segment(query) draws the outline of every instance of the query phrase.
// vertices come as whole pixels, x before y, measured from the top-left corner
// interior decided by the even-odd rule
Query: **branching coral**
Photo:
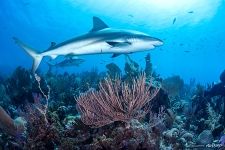
[[[48,92],[46,95],[45,92],[42,90],[41,85],[41,78],[36,74],[35,73],[35,78],[38,84],[38,87],[40,91],[45,98],[46,102],[47,103],[43,105],[42,103],[41,105],[41,99],[42,99],[41,95],[36,94],[34,95],[34,99],[35,105],[34,105],[39,112],[44,116],[46,124],[48,121],[46,117],[47,109],[48,109],[48,105],[50,97],[50,86],[47,85],[48,91]]]
[[[58,127],[54,124],[56,120],[52,119],[49,119],[48,123],[46,123],[45,119],[42,115],[41,116],[39,111],[33,107],[30,106],[29,113],[26,117],[27,122],[27,139],[25,147],[27,149],[54,149],[55,146],[59,144],[60,138],[60,131]]]
[[[119,67],[114,63],[109,63],[111,64],[107,64],[106,67],[108,70],[107,69],[107,74],[108,74],[110,78],[115,78],[121,75],[121,71]]]
[[[149,114],[150,114],[149,117],[149,123],[150,127],[154,127],[158,125],[159,124],[163,123],[163,122],[165,118],[165,114],[164,107],[162,107],[160,108],[158,113],[153,113],[151,110]]]
[[[126,75],[125,76],[125,77],[127,81],[128,82],[132,82],[132,79],[138,76],[140,71],[139,68],[139,67],[138,63],[131,59],[129,55],[126,55],[126,61],[124,70]]]
[[[207,105],[207,111],[209,116],[208,117],[208,123],[211,129],[211,130],[215,129],[215,128],[219,123],[219,121],[221,117],[221,115],[216,112],[215,111],[210,104],[209,102]]]
[[[87,125],[91,125],[94,127],[100,127],[113,122],[117,121],[121,121],[126,122],[129,128],[129,122],[133,119],[137,119],[143,117],[148,112],[148,108],[146,104],[154,98],[159,91],[160,87],[152,87],[152,82],[148,85],[145,83],[146,79],[145,75],[140,75],[138,79],[133,79],[132,86],[125,82],[122,82],[121,79],[115,79],[115,81],[107,77],[104,81],[100,82],[99,91],[90,91],[84,94],[80,95],[80,97],[76,98],[78,110],[80,111],[82,121]]]
[[[47,107],[41,105],[39,96],[36,97],[38,98],[35,98],[38,103],[27,105],[26,110],[26,111],[23,115],[27,121],[27,129],[26,140],[25,149],[54,149],[54,147],[60,143],[60,130],[61,128],[58,122],[59,118],[52,113],[48,112],[48,116],[47,113]]]

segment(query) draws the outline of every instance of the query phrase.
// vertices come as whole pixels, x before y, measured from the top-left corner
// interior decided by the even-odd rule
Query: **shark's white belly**
[[[114,53],[128,53],[140,50],[139,47],[134,46],[132,45],[124,47],[114,47],[105,42],[97,42],[99,43],[91,44],[78,48],[79,49],[71,49],[71,53],[73,53],[75,55],[81,55],[94,54],[98,54],[103,53],[101,54]]]
[[[54,58],[54,56],[69,55],[86,55],[90,54],[111,53],[120,53],[120,50],[116,48],[111,48],[113,47],[105,42],[95,42],[97,43],[92,42],[94,43],[82,44],[78,44],[76,43],[63,46],[47,52],[43,53],[43,55],[48,56],[50,56]]]
[[[86,45],[76,49],[71,49],[71,53],[72,51],[74,55],[83,55],[92,54],[107,53],[112,53],[111,46],[109,45],[105,42],[96,42],[98,43],[90,44]]]

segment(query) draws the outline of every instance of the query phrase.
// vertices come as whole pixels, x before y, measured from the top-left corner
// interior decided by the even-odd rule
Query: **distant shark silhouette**
[[[67,58],[64,60],[60,62],[53,64],[51,62],[47,62],[50,68],[51,67],[66,67],[77,66],[77,67],[84,62],[85,62],[85,60],[80,58],[74,57],[75,58],[71,57],[70,57],[68,58]]]
[[[53,60],[58,56],[74,56],[94,54],[102,54],[113,53],[112,57],[115,57],[121,54],[127,54],[135,52],[145,51],[154,48],[155,46],[159,46],[163,44],[161,40],[151,37],[147,34],[136,31],[129,30],[115,29],[109,28],[103,21],[96,17],[93,17],[93,26],[92,30],[88,33],[74,38],[59,44],[52,42],[50,48],[45,51],[41,53],[34,52],[34,49],[28,46],[18,39],[14,37],[13,38],[17,44],[27,52],[34,60],[32,70],[35,73],[44,56],[50,56]]]

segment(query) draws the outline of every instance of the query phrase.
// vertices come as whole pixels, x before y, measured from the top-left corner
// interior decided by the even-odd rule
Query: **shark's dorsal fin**
[[[93,27],[91,31],[89,32],[93,32],[101,30],[107,28],[109,28],[108,25],[105,24],[101,19],[97,17],[93,17]]]

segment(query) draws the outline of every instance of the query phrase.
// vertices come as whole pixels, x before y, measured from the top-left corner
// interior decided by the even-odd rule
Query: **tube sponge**
[[[20,124],[16,124],[12,118],[6,113],[4,109],[0,106],[0,129],[1,129],[9,134],[13,136],[16,136],[24,131],[24,126],[23,128]]]

